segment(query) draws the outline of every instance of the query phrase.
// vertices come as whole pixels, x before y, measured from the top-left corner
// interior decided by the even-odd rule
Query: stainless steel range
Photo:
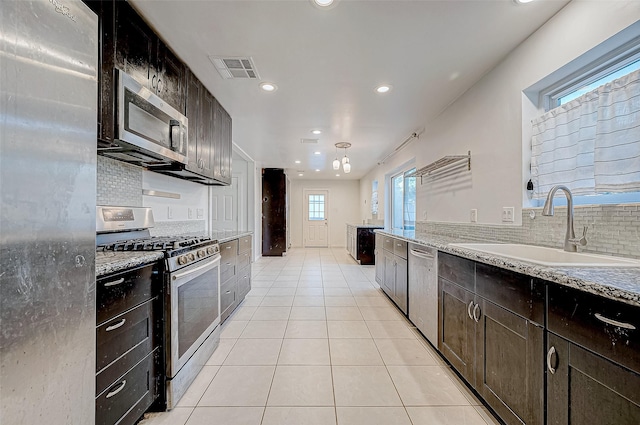
[[[98,206],[97,211],[97,250],[126,251],[138,251],[159,250],[164,252],[164,272],[165,337],[167,409],[173,408],[219,344],[220,304],[219,288],[220,274],[220,255],[218,241],[204,236],[151,237],[148,229],[154,226],[153,216],[150,208],[118,207]]]

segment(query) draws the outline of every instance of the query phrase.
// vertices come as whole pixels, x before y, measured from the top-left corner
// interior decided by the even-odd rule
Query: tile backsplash
[[[150,229],[151,236],[167,236],[186,235],[197,236],[206,234],[206,220],[188,220],[184,221],[176,220],[174,221],[169,221],[155,222],[155,227]]]
[[[143,168],[98,155],[97,164],[97,205],[128,206],[142,206],[142,174]]]
[[[522,210],[522,226],[506,225],[492,225],[420,221],[416,222],[416,234],[426,234],[463,237],[470,240],[528,244],[562,248],[566,229],[566,207],[555,207],[555,216],[542,216],[542,208],[527,208]],[[640,258],[640,204],[626,204],[622,205],[587,205],[574,207],[574,226],[577,238],[582,234],[584,226],[588,226],[587,246],[578,250],[589,252],[611,255]],[[530,218],[532,212],[536,215]]]

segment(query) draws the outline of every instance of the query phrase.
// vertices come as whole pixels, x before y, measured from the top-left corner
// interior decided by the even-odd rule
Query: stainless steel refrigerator
[[[32,424],[81,425],[93,424],[95,412],[95,242],[98,17],[79,0],[3,0],[0,11],[0,423],[10,425]]]

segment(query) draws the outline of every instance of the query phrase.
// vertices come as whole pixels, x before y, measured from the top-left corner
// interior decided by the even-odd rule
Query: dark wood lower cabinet
[[[552,425],[640,425],[640,374],[613,362],[552,333],[548,333],[547,411],[547,424]]]
[[[474,304],[474,294],[457,285],[451,283],[444,279],[439,278],[439,300],[438,349],[458,372],[473,386],[475,378],[474,371],[475,347],[475,323],[469,313]]]
[[[507,424],[544,424],[544,375],[542,365],[544,361],[544,329],[528,320],[479,297],[474,317],[478,317],[476,328],[476,364],[475,387],[478,392]]]

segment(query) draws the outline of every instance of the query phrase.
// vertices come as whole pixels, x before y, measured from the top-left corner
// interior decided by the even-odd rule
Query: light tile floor
[[[374,279],[374,266],[358,266],[344,249],[293,249],[284,257],[263,257],[253,264],[252,290],[243,303],[223,325],[220,345],[178,405],[170,412],[149,414],[140,425],[498,425],[498,423],[381,291]]]

